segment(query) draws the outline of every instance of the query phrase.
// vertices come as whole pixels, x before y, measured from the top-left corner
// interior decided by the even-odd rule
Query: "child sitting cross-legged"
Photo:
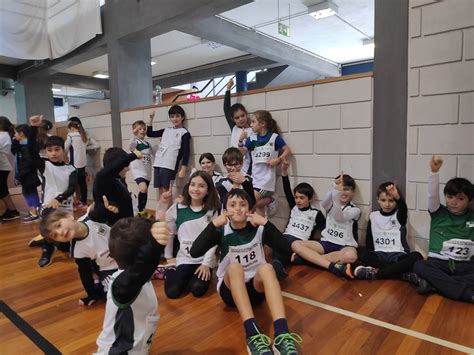
[[[327,211],[326,224],[325,228],[321,233],[321,241],[312,243],[310,248],[305,245],[304,241],[299,240],[292,243],[292,249],[297,254],[292,257],[292,263],[303,263],[303,259],[323,268],[327,269],[337,276],[349,278],[354,278],[352,273],[350,264],[357,260],[358,219],[361,213],[360,209],[352,203],[355,189],[355,181],[351,176],[341,173],[335,180],[335,185],[323,198],[321,205]]]
[[[396,277],[401,277],[408,280],[415,276],[412,272],[414,263],[419,260],[423,259],[422,255],[417,252],[410,252],[406,237],[407,233],[406,227],[407,221],[407,206],[396,185],[391,182],[387,182],[380,185],[377,191],[377,199],[380,209],[370,213],[367,227],[366,244],[366,250],[359,251],[359,259],[365,266],[357,266],[354,271],[356,279],[384,279]]]
[[[281,255],[290,255],[289,244],[283,239],[278,229],[264,217],[254,213],[250,213],[252,206],[251,199],[246,192],[240,189],[232,189],[226,196],[224,201],[225,211],[209,223],[193,244],[190,253],[192,257],[198,257],[203,255],[210,249],[216,245],[220,245],[220,260],[217,272],[218,282],[217,287],[219,294],[226,305],[230,307],[237,307],[245,329],[248,354],[272,354],[270,338],[261,333],[254,315],[252,307],[262,303],[266,297],[274,323],[275,336],[273,344],[274,354],[297,354],[296,343],[301,343],[300,336],[289,332],[280,286],[271,264],[266,263],[263,248],[263,243],[278,250]]]

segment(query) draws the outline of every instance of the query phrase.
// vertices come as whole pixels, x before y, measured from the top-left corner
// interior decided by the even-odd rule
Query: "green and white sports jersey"
[[[263,245],[263,235],[264,227],[262,226],[255,228],[249,236],[245,236],[233,231],[229,224],[223,226],[222,231],[223,235],[220,248],[221,258],[216,274],[218,278],[217,287],[218,291],[224,279],[225,272],[229,264],[234,263],[238,263],[242,265],[244,269],[245,282],[247,282],[255,276],[258,266],[262,264],[266,263]]]
[[[142,153],[143,157],[142,159],[136,159],[130,163],[130,170],[134,179],[143,178],[149,181],[151,180],[151,146],[149,142],[140,139],[136,137],[132,137],[129,142],[129,146],[132,151],[136,149]]]
[[[193,243],[199,235],[207,226],[212,219],[217,216],[217,212],[213,211],[205,211],[201,208],[194,208],[180,204],[173,204],[168,210],[166,214],[166,219],[172,236],[176,234],[180,244],[180,248],[177,255],[176,262],[177,265],[186,264],[202,264],[211,267],[215,266],[215,253],[217,246],[211,249],[202,257],[195,258],[191,257],[190,252]]]
[[[449,212],[445,205],[440,205],[437,211],[431,213],[430,237],[429,244],[429,256],[440,259],[447,260],[451,259],[459,261],[467,261],[472,259],[474,255],[474,211],[469,210],[462,215],[455,215]]]

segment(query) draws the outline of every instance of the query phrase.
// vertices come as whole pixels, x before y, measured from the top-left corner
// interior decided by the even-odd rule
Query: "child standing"
[[[111,257],[115,259],[119,267],[118,271],[113,274],[107,295],[107,302],[102,330],[97,339],[98,349],[96,353],[101,355],[110,354],[148,354],[159,318],[156,312],[158,303],[155,291],[150,279],[158,264],[163,247],[169,241],[169,231],[165,222],[157,222],[152,225],[150,221],[142,218],[125,218],[118,221],[110,231],[109,249]]]
[[[80,191],[80,201],[76,207],[78,209],[87,208],[87,190],[86,173],[85,169],[87,164],[86,151],[86,145],[88,140],[87,135],[83,127],[78,123],[74,121],[70,121],[67,126],[69,131],[65,143],[65,151],[68,152],[69,158],[69,164],[73,165],[77,170],[79,191]]]
[[[29,207],[29,213],[21,219],[21,223],[28,223],[33,222],[39,219],[39,209],[41,205],[37,188],[41,184],[37,172],[34,162],[32,153],[28,145],[29,126],[25,124],[15,126],[15,138],[14,143],[12,146],[12,152],[16,158],[16,171],[15,178],[20,184],[22,188],[22,193]]]
[[[108,244],[109,240],[110,227],[104,224],[94,222],[86,215],[75,221],[73,215],[67,212],[59,211],[55,211],[43,218],[40,225],[40,231],[46,241],[53,243],[56,242],[71,242],[71,256],[75,259],[82,284],[87,294],[87,296],[79,300],[79,305],[84,306],[91,306],[98,300],[105,298],[111,276],[118,268],[114,259],[110,257]],[[96,289],[93,276],[93,265],[93,261],[99,268],[99,280],[102,285],[102,289]]]
[[[21,217],[15,206],[10,196],[8,188],[8,176],[12,168],[12,164],[13,157],[11,152],[12,142],[11,137],[13,126],[7,117],[0,116],[0,198],[4,203],[6,207],[6,210],[3,215],[0,215],[0,223],[4,220],[11,220]]]
[[[212,248],[202,257],[195,258],[190,256],[190,250],[194,241],[211,220],[216,216],[220,206],[218,197],[211,178],[208,173],[202,171],[198,171],[191,175],[189,182],[183,187],[183,202],[172,205],[166,214],[166,219],[171,235],[177,235],[180,245],[176,260],[176,269],[171,269],[167,271],[165,281],[165,293],[170,298],[177,298],[184,292],[189,284],[191,292],[195,297],[202,297],[207,291],[210,283],[211,275],[211,269],[215,261],[215,252],[216,248]]]
[[[55,136],[48,137],[45,148],[48,159],[40,158],[36,141],[37,130],[42,120],[42,116],[31,116],[30,121],[31,126],[28,141],[28,146],[32,154],[34,164],[42,176],[43,184],[43,199],[42,208],[46,210],[51,209],[57,209],[73,213],[72,197],[77,183],[77,170],[71,165],[64,163],[64,141],[61,137]],[[47,266],[51,263],[55,245],[46,241],[43,241],[42,254],[38,262],[39,267],[43,267]]]
[[[355,192],[355,180],[350,176],[342,173],[336,178],[334,188],[328,192],[322,200],[321,205],[327,212],[326,223],[326,227],[321,233],[321,241],[312,243],[309,249],[302,240],[293,242],[292,247],[296,254],[294,261],[299,264],[298,256],[303,259],[326,269],[338,276],[350,278],[354,277],[349,264],[357,260],[358,221],[360,217],[361,213],[360,209],[351,202]]]
[[[251,177],[242,173],[243,156],[239,149],[233,147],[226,149],[222,157],[223,164],[227,171],[227,177],[221,177],[215,184],[221,202],[223,203],[225,197],[230,190],[234,188],[240,188],[246,191],[249,195],[252,201],[252,205],[255,204],[255,200],[253,186]]]
[[[293,189],[294,195],[291,190],[290,182],[288,176],[288,170],[289,164],[287,160],[282,161],[282,178],[283,186],[287,201],[291,210],[289,219],[283,235],[291,249],[293,244],[299,241],[299,249],[305,248],[309,250],[314,250],[317,246],[316,241],[312,240],[316,231],[318,230],[322,231],[325,227],[326,220],[321,211],[311,206],[311,202],[315,194],[313,187],[307,183],[300,183]],[[275,251],[272,256],[272,264],[275,270],[278,280],[281,281],[287,277],[285,268],[288,264],[281,262],[288,258],[283,258]]]
[[[144,121],[138,120],[132,124],[133,137],[130,140],[129,145],[130,151],[134,151],[135,149],[141,152],[143,158],[139,160],[135,160],[130,163],[130,168],[134,181],[137,183],[139,192],[138,195],[138,210],[140,215],[143,215],[147,202],[148,187],[151,179],[151,153],[152,151],[150,143],[145,140],[146,131],[147,127]]]
[[[473,184],[465,178],[454,178],[448,181],[444,189],[444,193],[446,201],[446,206],[440,204],[439,195],[439,171],[443,162],[441,156],[433,156],[430,163],[431,171],[428,182],[428,208],[431,218],[428,260],[415,262],[414,270],[421,279],[419,283],[418,292],[422,294],[427,294],[434,290],[451,299],[474,303],[474,211],[468,208],[474,197]]]
[[[265,213],[265,206],[272,202],[277,200],[272,197],[275,190],[276,178],[276,167],[283,159],[287,159],[292,153],[280,134],[280,130],[277,123],[268,111],[260,110],[255,112],[251,119],[251,127],[256,136],[246,140],[244,144],[240,144],[242,154],[251,153],[252,161],[252,172],[254,191],[256,201],[256,211],[263,216]],[[272,214],[276,209],[276,205],[268,211]]]
[[[256,322],[252,307],[262,303],[266,297],[274,323],[275,335],[273,345],[274,354],[297,354],[295,344],[302,341],[298,335],[289,333],[280,286],[271,265],[265,262],[263,243],[279,250],[282,255],[290,255],[290,248],[276,227],[264,217],[255,213],[251,214],[251,201],[246,192],[240,189],[232,189],[225,198],[225,212],[214,219],[199,236],[191,248],[191,256],[197,257],[202,255],[216,244],[220,246],[220,260],[217,272],[218,282],[217,287],[219,294],[226,305],[230,307],[237,307],[244,325],[246,336],[247,349],[249,354],[271,354],[270,346],[271,342],[270,338],[262,333]],[[250,222],[246,221],[250,216]]]
[[[148,137],[161,137],[161,141],[158,149],[155,154],[154,167],[154,187],[158,189],[159,196],[166,191],[172,192],[170,190],[172,182],[177,177],[182,179],[185,175],[187,166],[189,161],[190,151],[190,144],[191,136],[189,132],[182,126],[185,119],[185,112],[181,106],[175,105],[168,110],[169,119],[173,126],[155,131],[153,131],[153,121],[155,114],[154,110],[149,116],[149,124],[146,132]]]
[[[231,105],[231,90],[234,84],[232,79],[227,83],[224,101],[224,112],[226,120],[231,130],[231,146],[237,148],[244,143],[244,140],[254,135],[253,131],[250,127],[248,115],[246,108],[242,104],[238,103]],[[251,166],[251,158],[249,152],[243,156],[242,173],[244,175],[252,175]]]
[[[399,277],[403,274],[412,272],[414,263],[419,260],[423,259],[422,255],[417,252],[410,252],[406,237],[407,232],[406,228],[407,220],[407,205],[394,183],[390,182],[386,182],[379,186],[377,192],[377,199],[380,209],[370,213],[367,227],[366,244],[366,250],[359,252],[359,259],[363,264],[369,266],[357,266],[354,271],[355,278],[362,279],[385,279],[395,277]]]

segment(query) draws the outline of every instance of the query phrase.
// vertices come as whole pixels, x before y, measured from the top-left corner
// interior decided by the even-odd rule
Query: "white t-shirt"
[[[77,168],[82,168],[86,167],[87,163],[86,150],[86,143],[83,142],[81,136],[79,132],[69,132],[66,139],[65,144],[65,151],[69,153],[70,164]]]
[[[0,170],[3,171],[11,171],[13,170],[12,166],[13,156],[11,152],[11,145],[12,143],[10,135],[6,132],[0,132]]]

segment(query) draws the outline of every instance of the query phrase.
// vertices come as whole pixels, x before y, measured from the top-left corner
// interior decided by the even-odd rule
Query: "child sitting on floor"
[[[196,257],[200,256],[216,245],[220,245],[220,261],[217,272],[218,281],[217,286],[219,294],[226,305],[230,307],[237,307],[243,322],[246,334],[247,350],[249,354],[271,354],[270,346],[271,342],[270,338],[261,332],[254,315],[252,307],[262,303],[266,297],[273,318],[275,334],[273,345],[274,354],[296,354],[296,343],[301,343],[300,335],[289,333],[288,326],[280,287],[272,266],[266,262],[263,247],[263,243],[278,250],[281,255],[290,255],[290,250],[288,244],[282,237],[278,229],[264,217],[254,213],[250,213],[252,207],[250,198],[246,192],[240,189],[232,189],[226,196],[224,203],[225,209],[224,213],[214,219],[198,237],[191,248],[191,256]],[[246,218],[251,218],[249,223]]]

